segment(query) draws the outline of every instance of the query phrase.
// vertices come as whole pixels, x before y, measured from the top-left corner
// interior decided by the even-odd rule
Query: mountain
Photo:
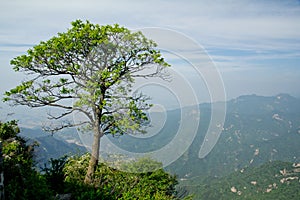
[[[149,152],[166,147],[177,136],[181,123],[188,123],[184,130],[184,137],[179,138],[178,148],[170,150],[166,156],[178,153],[176,151],[192,137],[193,128],[189,127],[195,124],[199,124],[195,137],[189,147],[180,158],[167,167],[167,170],[178,175],[181,179],[187,179],[199,176],[221,177],[230,173],[252,166],[258,166],[266,162],[278,160],[293,162],[300,162],[300,99],[295,98],[287,94],[279,94],[279,95],[268,97],[253,95],[245,95],[226,102],[226,118],[220,137],[211,152],[205,158],[199,158],[199,151],[211,121],[212,110],[212,104],[207,103],[196,106],[173,110],[167,112],[161,130],[156,134],[150,133],[150,137],[146,138],[127,135],[120,137],[109,137],[111,142],[125,150],[131,152]],[[152,119],[163,122],[162,113],[154,113]],[[197,116],[197,108],[200,112],[200,117]],[[214,107],[218,108],[219,103],[215,103]],[[222,126],[219,124],[213,124],[214,127]]]
[[[27,142],[31,144],[36,143],[39,145],[35,147],[35,154],[34,152],[37,168],[39,168],[44,167],[44,163],[45,165],[50,159],[51,158],[56,159],[61,157],[65,155],[69,155],[81,154],[84,152],[86,152],[86,148],[81,145],[78,143],[74,143],[75,140],[69,141],[69,142],[58,137],[52,135],[48,133],[46,133],[40,129],[36,128],[32,129],[23,127],[21,130],[20,136],[21,136],[27,140]],[[66,135],[68,131],[65,131]]]
[[[198,177],[221,177],[240,170],[250,167],[258,166],[264,163],[277,160],[293,162],[300,162],[300,148],[298,148],[300,140],[300,100],[284,93],[271,97],[252,95],[241,96],[235,99],[226,102],[226,120],[220,137],[217,143],[211,152],[204,158],[200,159],[198,156],[199,150],[202,144],[211,119],[211,111],[212,105],[208,103],[190,107],[168,111],[165,113],[150,113],[155,126],[157,122],[162,122],[163,126],[160,128],[148,129],[151,131],[143,137],[138,137],[129,135],[117,137],[108,137],[110,141],[125,150],[132,152],[150,152],[164,147],[168,144],[175,138],[181,123],[186,122],[190,123],[189,125],[199,124],[195,138],[193,138],[192,143],[180,158],[167,167],[167,170],[178,175],[182,180]],[[48,136],[37,129],[24,129],[24,134],[40,141],[39,155],[43,161],[51,157],[57,158],[59,156],[71,152],[86,151],[80,144],[81,139],[75,129],[70,129],[63,132],[54,137]],[[191,129],[187,125],[183,131],[189,136]],[[188,138],[180,138],[180,143],[184,144]],[[200,119],[197,115],[197,108],[200,112]]]
[[[285,199],[299,199],[300,193],[299,181],[300,177],[300,162],[299,164],[287,162],[276,161],[268,162],[258,167],[250,167],[243,170],[232,173],[221,178],[205,177],[207,178],[195,178],[180,184],[184,185],[188,185],[188,190],[194,194],[194,199],[202,199],[217,200],[222,199],[226,200],[239,199],[276,199],[280,200]]]
[[[298,199],[300,194],[299,183],[299,168],[294,169],[293,166],[300,162],[300,100],[286,94],[282,94],[272,97],[265,97],[253,95],[248,95],[242,96],[227,102],[226,120],[220,137],[216,145],[213,149],[205,158],[201,159],[198,156],[199,149],[203,141],[207,128],[210,117],[210,105],[200,105],[201,114],[201,118],[197,135],[189,149],[185,152],[183,156],[169,166],[168,170],[179,175],[180,179],[180,186],[185,188],[190,192],[196,194],[195,199]],[[280,174],[285,169],[286,175]]]
[[[271,161],[278,160],[294,162],[300,162],[300,151],[299,147],[300,137],[300,100],[285,94],[281,94],[273,97],[265,97],[253,95],[242,96],[227,102],[226,120],[220,137],[217,143],[211,152],[205,158],[201,159],[198,156],[199,148],[203,141],[204,135],[207,130],[208,123],[210,119],[210,109],[209,105],[200,105],[201,116],[198,133],[192,144],[182,157],[169,166],[169,170],[184,178],[199,176],[223,176],[234,171],[237,171],[250,166],[258,166],[266,162]]]

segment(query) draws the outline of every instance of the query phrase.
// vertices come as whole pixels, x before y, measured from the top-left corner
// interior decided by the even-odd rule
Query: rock
[[[66,194],[57,194],[55,198],[57,200],[71,200],[72,194],[70,193]]]

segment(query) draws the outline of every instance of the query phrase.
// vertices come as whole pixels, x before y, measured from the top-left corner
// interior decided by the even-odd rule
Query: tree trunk
[[[92,183],[95,170],[98,163],[100,146],[100,140],[103,135],[103,134],[100,129],[100,127],[98,123],[95,124],[93,130],[94,130],[94,134],[92,148],[91,157],[89,163],[88,169],[86,174],[84,182],[87,184],[88,184]]]

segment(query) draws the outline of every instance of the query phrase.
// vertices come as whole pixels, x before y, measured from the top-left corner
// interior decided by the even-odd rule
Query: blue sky
[[[196,0],[184,1],[174,0],[130,1],[112,0],[108,1],[94,0],[86,0],[82,1],[76,0],[65,1],[57,0],[46,1],[36,0],[16,0],[12,1],[0,1],[0,53],[1,79],[0,90],[1,94],[6,90],[11,88],[24,79],[24,75],[13,73],[9,61],[17,55],[24,54],[27,49],[55,35],[59,32],[63,32],[70,27],[70,22],[77,19],[88,20],[94,23],[105,24],[112,24],[117,23],[131,29],[139,29],[147,27],[165,28],[177,31],[192,39],[205,49],[219,70],[224,83],[227,99],[231,99],[244,94],[275,95],[279,93],[289,93],[300,98],[300,22],[300,2],[295,0],[288,0],[282,1],[278,0],[220,0],[206,1]],[[201,95],[201,88],[199,88],[199,95]]]

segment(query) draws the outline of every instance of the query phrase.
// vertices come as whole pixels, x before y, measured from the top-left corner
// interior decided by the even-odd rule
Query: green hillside
[[[217,144],[211,152],[203,159],[199,159],[198,154],[200,148],[207,129],[210,116],[210,108],[209,104],[200,105],[201,115],[201,119],[199,123],[199,129],[196,137],[189,149],[181,158],[168,167],[169,170],[177,174],[182,178],[191,178],[197,176],[206,176],[219,177],[244,168],[252,166],[258,166],[266,162],[277,160],[293,162],[300,162],[300,150],[299,146],[300,138],[300,100],[287,95],[280,95],[273,97],[264,97],[251,95],[249,96],[243,96],[228,102],[227,103],[226,121],[222,132]]]
[[[258,167],[252,167],[239,171],[230,174],[221,178],[213,178],[209,177],[205,178],[195,177],[189,180],[180,182],[190,191],[195,194],[194,199],[200,199],[218,200],[221,199],[251,199],[255,200],[262,199],[290,199],[299,199],[300,195],[300,185],[299,181],[300,175],[300,164],[297,168],[294,163],[287,162],[276,161],[272,162],[269,162]]]

